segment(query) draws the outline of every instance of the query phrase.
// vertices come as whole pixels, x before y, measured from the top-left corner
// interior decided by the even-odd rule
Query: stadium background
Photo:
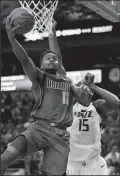
[[[89,9],[82,5],[77,3],[77,1],[60,1],[59,5],[54,17],[57,22],[58,40],[62,54],[64,66],[70,77],[72,77],[73,81],[76,81],[83,77],[86,72],[90,70],[95,73],[97,85],[114,93],[120,98],[120,23],[113,23],[105,19]],[[31,117],[30,112],[34,103],[34,98],[30,90],[31,84],[25,76],[22,67],[13,52],[7,37],[4,27],[4,19],[6,12],[4,13],[5,4],[3,2],[2,11],[2,19],[1,40],[1,91],[1,132],[2,130],[1,139],[1,153],[7,148],[7,144],[11,142],[15,134],[15,128],[19,132],[23,132],[34,119]],[[120,111],[115,111],[110,113],[105,117],[103,117],[102,144],[102,156],[104,156],[107,161],[110,175],[120,175]],[[9,167],[6,174],[21,175],[38,175],[43,153],[39,152],[22,160],[17,161]],[[17,38],[38,67],[39,65],[39,58],[44,48],[48,48],[48,42],[47,37],[37,39],[26,36],[18,35]],[[12,10],[17,7],[14,0],[12,2],[12,6],[8,10]],[[95,94],[94,99],[98,98]],[[9,0],[7,4],[11,4]]]

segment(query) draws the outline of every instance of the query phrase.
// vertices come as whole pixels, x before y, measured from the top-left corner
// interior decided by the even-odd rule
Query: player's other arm
[[[58,72],[63,75],[66,75],[66,72],[63,66],[62,61],[62,57],[58,43],[56,35],[56,29],[55,31],[56,27],[57,23],[56,22],[53,18],[52,27],[52,32],[49,33],[49,39],[48,37],[49,41],[49,47],[51,51],[57,55],[59,63],[59,67]]]
[[[94,84],[91,84],[90,87],[93,91],[101,97],[101,99],[95,101],[95,104],[96,106],[99,110],[100,111],[103,113],[106,113],[112,110],[116,110],[120,109],[120,101],[116,95],[104,89],[99,87]]]
[[[36,76],[39,71],[39,76],[42,77],[42,72],[37,68],[33,62],[29,57],[25,50],[23,48],[15,38],[15,32],[17,29],[17,27],[13,28],[12,27],[12,19],[10,22],[10,17],[8,17],[6,21],[6,29],[8,37],[12,46],[14,52],[16,56],[20,61],[22,64],[24,71],[28,76],[29,78],[32,82],[33,83],[37,82],[36,81]]]

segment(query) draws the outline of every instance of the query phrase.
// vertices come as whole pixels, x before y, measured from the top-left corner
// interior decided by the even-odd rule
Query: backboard
[[[110,21],[115,22],[120,22],[120,0],[88,0],[90,1],[86,0],[87,1],[81,0],[76,0],[78,4],[79,3],[82,4],[87,7],[94,11],[98,14]]]

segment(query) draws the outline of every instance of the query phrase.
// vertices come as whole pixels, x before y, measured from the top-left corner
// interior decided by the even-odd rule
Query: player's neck
[[[56,75],[57,71],[55,70],[45,70],[45,72],[49,73],[47,74],[52,74]]]

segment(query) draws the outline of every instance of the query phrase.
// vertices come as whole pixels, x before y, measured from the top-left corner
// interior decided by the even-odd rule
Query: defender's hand
[[[85,76],[86,84],[89,85],[93,83],[94,82],[94,78],[95,76],[93,74],[89,73],[88,72]]]
[[[77,83],[76,86],[84,88],[82,89],[88,93],[88,94],[93,95],[94,93],[91,87],[93,85],[91,84],[89,85],[87,84],[85,79],[83,79]]]
[[[79,86],[86,83],[86,81],[87,80],[83,79],[77,83],[76,86]]]
[[[9,40],[15,37],[16,31],[19,26],[19,25],[13,28],[12,27],[13,20],[12,20],[10,16],[8,16],[6,20],[6,30]]]
[[[87,85],[82,84],[82,85],[79,86],[81,89],[82,90],[87,94],[89,94],[93,96],[93,93]]]

